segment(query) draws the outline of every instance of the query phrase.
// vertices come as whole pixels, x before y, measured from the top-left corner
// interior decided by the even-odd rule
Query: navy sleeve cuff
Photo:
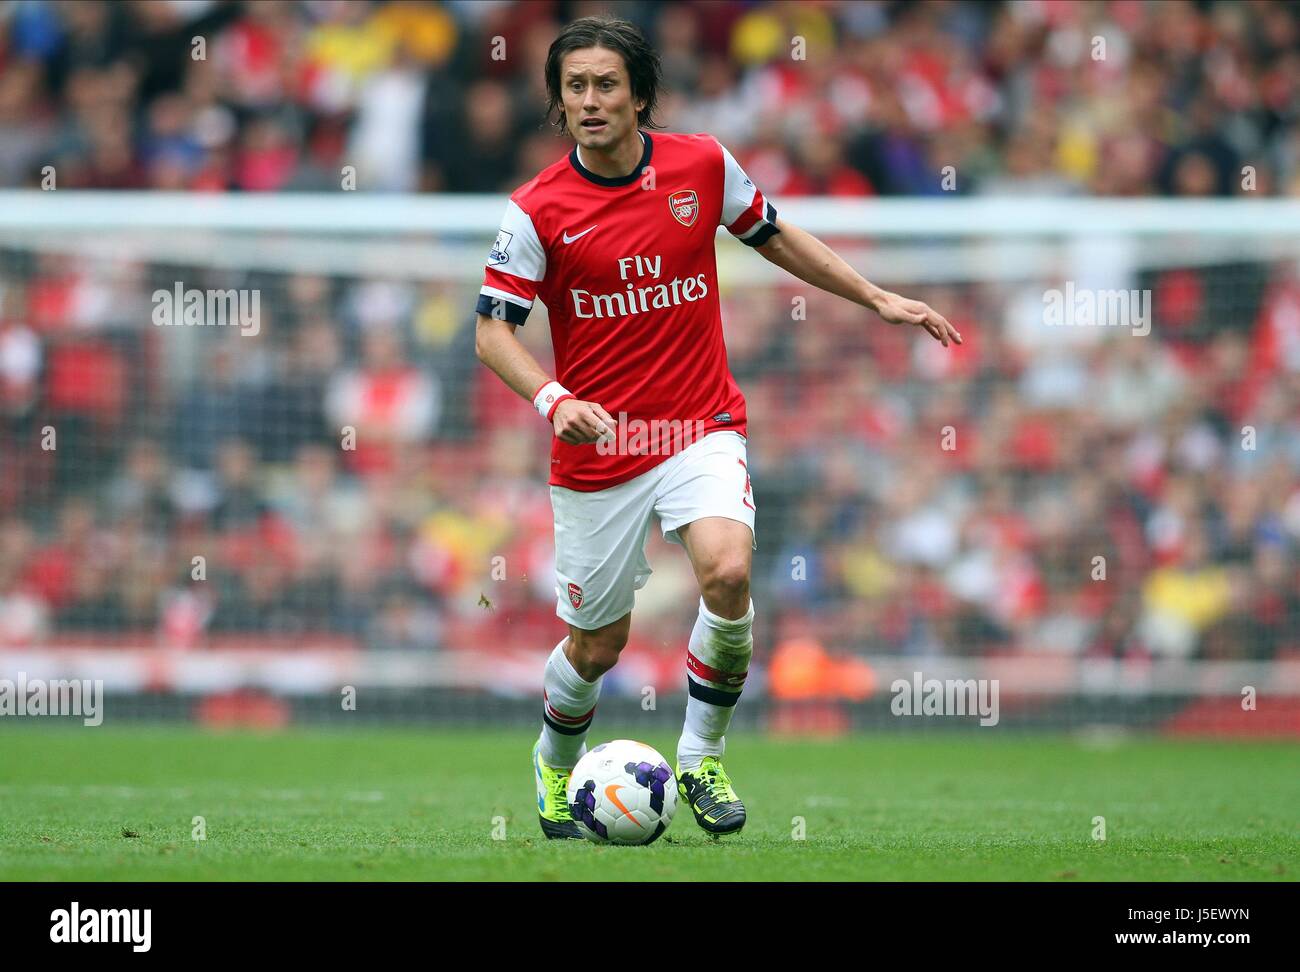
[[[765,224],[749,237],[741,240],[746,246],[757,247],[767,242],[771,237],[779,232],[775,224],[777,214],[773,205],[768,201],[764,216]]]
[[[522,325],[526,322],[530,309],[518,305],[502,298],[491,297],[485,294],[480,294],[477,301],[476,313],[518,325]]]

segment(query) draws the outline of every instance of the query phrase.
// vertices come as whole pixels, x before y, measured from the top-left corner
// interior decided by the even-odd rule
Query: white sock
[[[568,639],[567,635],[553,651],[545,667],[543,725],[540,738],[540,752],[543,760],[552,767],[572,768],[585,752],[585,739],[590,726],[600,689],[601,677],[592,683],[582,679],[564,653],[564,645]]]
[[[725,747],[725,734],[743,687],[753,650],[752,629],[754,610],[752,599],[744,617],[734,620],[725,619],[709,611],[701,597],[698,617],[690,638],[687,659],[689,695],[683,732],[678,743],[678,761],[685,772],[697,770],[705,755],[723,756]]]

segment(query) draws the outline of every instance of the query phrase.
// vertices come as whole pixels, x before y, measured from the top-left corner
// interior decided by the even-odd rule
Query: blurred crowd
[[[853,305],[799,289],[722,286],[730,364],[749,402],[750,462],[758,511],[754,585],[759,653],[808,638],[828,651],[914,655],[1026,652],[1059,656],[1269,658],[1300,653],[1300,279],[1293,261],[1145,271],[1138,282],[1153,293],[1150,330],[1044,326],[1041,282],[897,286],[943,309],[967,340],[954,350],[869,320]],[[558,639],[548,492],[549,427],[473,357],[472,285],[456,279],[416,283],[261,273],[238,281],[262,290],[261,330],[147,327],[149,292],[175,278],[178,269],[6,251],[0,253],[0,645],[52,638],[195,645],[233,639],[347,640],[377,648],[538,652]],[[675,660],[694,620],[695,589],[686,558],[651,531],[652,580],[638,597],[632,644]],[[518,333],[546,367],[551,357],[544,308]],[[194,286],[233,286],[222,272],[192,268],[179,271]],[[793,293],[808,296],[807,323],[790,325]]]
[[[661,121],[671,131],[709,131],[723,141],[771,196],[972,193],[1147,195],[1300,194],[1300,6],[1278,0],[1171,2],[1045,0],[903,3],[866,0],[775,2],[610,3],[494,0],[372,2],[368,0],[122,0],[0,2],[0,186],[47,185],[50,165],[60,187],[231,190],[339,189],[347,178],[360,190],[509,192],[567,150],[542,119],[544,56],[561,23],[584,14],[610,12],[637,22],[662,54],[667,88]]]
[[[0,3],[0,185],[40,185],[42,165],[54,164],[59,187],[231,190],[334,189],[346,164],[363,190],[508,191],[566,149],[541,123],[541,63],[558,22],[605,9],[639,21],[662,52],[669,89],[663,123],[719,136],[769,195],[938,193],[941,167],[955,165],[958,192],[1236,195],[1248,164],[1258,193],[1300,193],[1300,52],[1294,3],[528,3],[208,2]],[[749,402],[750,462],[758,513],[754,582],[757,652],[807,643],[834,653],[1266,658],[1300,655],[1300,281],[1295,262],[1239,262],[1142,271],[1137,285],[1153,293],[1150,334],[1115,328],[1045,329],[1042,293],[1060,281],[931,285],[881,280],[944,311],[967,341],[948,351],[806,288],[721,285],[730,364]],[[0,647],[51,640],[170,645],[344,642],[389,649],[538,653],[557,642],[551,511],[545,486],[550,430],[474,358],[473,280],[424,281],[233,271],[0,248]],[[678,669],[697,599],[689,564],[651,530],[652,581],[639,593],[629,658],[661,655]],[[188,287],[257,287],[263,297],[260,331],[149,327],[151,293],[182,278]],[[518,333],[545,366],[550,355],[544,307]],[[807,297],[807,322],[791,326],[793,295]]]

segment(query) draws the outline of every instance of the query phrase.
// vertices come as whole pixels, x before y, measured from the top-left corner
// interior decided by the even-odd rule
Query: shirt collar
[[[597,185],[609,187],[616,187],[629,185],[638,180],[643,170],[650,164],[653,148],[652,138],[646,132],[639,132],[643,141],[643,153],[640,160],[632,172],[625,176],[613,178],[603,177],[592,172],[584,166],[580,160],[578,146],[575,145],[569,156],[572,167],[580,176]]]

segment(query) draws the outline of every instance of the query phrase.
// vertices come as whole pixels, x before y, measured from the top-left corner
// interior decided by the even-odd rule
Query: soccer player
[[[861,305],[891,324],[919,326],[946,346],[962,337],[928,305],[887,292],[865,280],[827,246],[782,218],[724,147],[709,135],[652,133],[660,75],[659,59],[635,26],[623,21],[587,16],[567,26],[550,47],[545,69],[549,113],[576,144],[569,154],[513,193],[487,263],[477,309],[476,356],[553,426],[550,485],[556,548],[557,613],[569,628],[544,667],[542,732],[532,752],[541,827],[548,838],[580,837],[565,795],[572,768],[584,752],[604,673],[614,667],[629,635],[634,596],[651,574],[643,546],[654,514],[666,539],[684,546],[699,586],[700,603],[685,657],[689,697],[677,754],[678,791],[703,829],[717,835],[741,829],[746,812],[722,763],[725,733],[742,691],[752,652],[750,579],[755,503],[746,462],[746,403],[728,368],[721,324],[714,244],[719,225],[768,260],[814,286]],[[557,374],[548,375],[514,335],[538,298],[548,309]]]

